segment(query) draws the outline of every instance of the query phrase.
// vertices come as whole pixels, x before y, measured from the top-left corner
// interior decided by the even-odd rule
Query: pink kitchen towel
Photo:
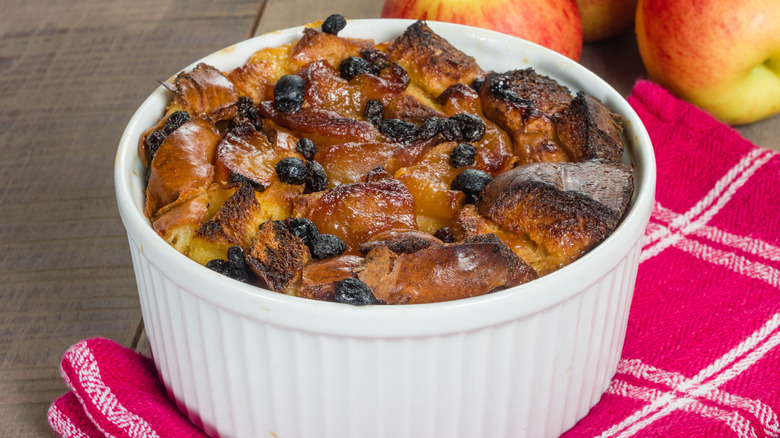
[[[629,100],[645,124],[653,141],[658,171],[656,204],[646,233],[622,357],[617,372],[602,400],[564,437],[689,437],[780,437],[780,199],[780,154],[755,146],[696,107],[673,97],[664,89],[650,82],[637,83]]]
[[[645,123],[653,142],[658,168],[657,201],[646,234],[624,347],[617,373],[603,397],[587,416],[564,434],[564,438],[595,437],[678,437],[695,438],[728,437],[780,437],[780,182],[780,154],[754,146],[735,131],[651,82],[638,82],[629,101]],[[204,437],[176,408],[158,378],[151,360],[106,339],[89,339],[70,347],[62,362],[63,377],[72,390],[52,404],[48,419],[56,433],[64,437]]]
[[[61,363],[62,377],[72,390],[59,399],[50,407],[48,415],[49,423],[55,432],[65,438],[131,437],[136,438],[207,437],[202,431],[188,421],[168,396],[151,360],[108,339],[95,338],[80,342],[67,350]]]

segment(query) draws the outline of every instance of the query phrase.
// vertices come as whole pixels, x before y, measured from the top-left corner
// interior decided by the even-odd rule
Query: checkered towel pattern
[[[780,437],[780,184],[780,154],[757,147],[695,107],[677,99],[656,84],[639,82],[629,100],[644,122],[654,143],[658,170],[657,200],[646,235],[622,359],[606,394],[584,419],[563,435],[567,438],[584,437],[616,438],[637,437]],[[166,394],[151,361],[106,339],[89,339],[70,348],[62,361],[63,376],[72,390],[52,404],[48,417],[53,430],[64,437],[196,437],[204,434],[189,423]]]
[[[630,437],[780,437],[780,237],[780,154],[756,147],[733,131],[693,106],[674,98],[665,89],[648,82],[639,82],[629,100],[646,125],[654,145],[658,171],[656,203],[646,234],[623,354],[617,373],[601,401],[565,437],[625,438]]]

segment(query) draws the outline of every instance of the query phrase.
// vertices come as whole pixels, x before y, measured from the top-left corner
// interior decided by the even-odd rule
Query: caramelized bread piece
[[[230,130],[217,146],[215,180],[225,187],[239,186],[244,181],[248,181],[261,191],[265,189],[278,179],[274,166],[282,159],[288,157],[295,157],[302,158],[301,154],[295,151],[294,140],[286,137],[287,133],[276,131],[274,135],[275,143],[270,142],[266,135],[257,131],[251,124],[247,123],[236,126]]]
[[[548,269],[554,270],[575,260],[606,238],[617,226],[630,198],[633,185],[630,170],[624,165],[590,162],[585,165],[581,163],[539,163],[519,167],[496,177],[483,191],[475,205],[480,214],[510,232],[525,235],[545,250],[549,259],[546,263]]]
[[[620,116],[613,113],[597,98],[578,92],[566,110],[553,119],[557,134],[563,146],[567,150],[573,161],[583,161],[593,159],[599,159],[620,162],[623,151],[623,144],[621,138],[622,127]]]
[[[255,102],[273,99],[273,87],[275,83],[281,76],[292,73],[289,63],[289,57],[295,43],[290,43],[281,46],[265,48],[254,53],[247,63],[226,73],[226,77],[235,85],[239,94],[250,98]]]
[[[385,106],[384,119],[398,119],[419,125],[423,124],[426,120],[433,117],[446,118],[447,114],[429,106],[421,102],[414,97],[408,94],[403,94],[394,99]]]
[[[557,161],[572,161],[565,150],[557,145],[552,116],[564,110],[572,99],[568,89],[550,78],[536,73],[532,68],[498,74],[493,72],[487,76],[480,90],[480,96],[485,114],[491,120],[508,132],[512,139],[514,154],[518,156],[522,164],[534,162]]]
[[[478,212],[473,204],[469,204],[456,213],[456,225],[454,229],[459,240],[490,234],[494,234],[499,238],[519,257],[533,268],[540,276],[557,269],[557,262],[550,257],[545,248],[532,240],[528,234],[509,231],[503,228],[491,220],[484,217]]]
[[[214,173],[214,158],[216,147],[220,137],[214,125],[202,120],[190,120],[166,137],[155,154],[151,164],[146,193],[145,215],[152,220],[159,209],[179,199],[188,199],[197,191],[207,186],[212,180]]]
[[[386,246],[378,246],[369,252],[363,265],[357,272],[358,278],[370,287],[377,298],[389,304],[409,304],[448,301],[476,296],[521,284],[537,278],[533,269],[520,259],[495,236],[486,234],[460,243],[433,245],[412,253],[398,254]]]
[[[263,101],[258,106],[261,115],[270,119],[277,124],[298,132],[310,139],[317,145],[328,145],[351,142],[388,142],[387,138],[378,131],[371,123],[341,116],[336,112],[319,108],[305,107],[294,113],[290,114],[278,111],[273,106],[273,101]]]
[[[463,169],[456,169],[450,163],[450,156],[457,144],[456,142],[446,142],[438,145],[429,151],[414,165],[401,168],[395,173],[395,178],[404,183],[415,201],[417,222],[419,229],[432,234],[441,227],[454,225],[454,217],[456,213],[465,203],[465,194],[461,191],[451,190],[452,181]]]
[[[376,247],[383,246],[398,254],[406,254],[418,251],[434,245],[440,245],[444,243],[437,238],[426,232],[413,230],[409,231],[390,230],[373,236],[373,240],[361,244],[359,248],[362,254],[366,254]]]
[[[305,217],[313,221],[321,233],[337,235],[346,243],[346,254],[359,254],[359,245],[381,232],[391,230],[416,230],[415,202],[405,184],[386,175],[374,177],[365,182],[341,185],[325,191],[302,196],[295,201],[293,217]]]
[[[300,281],[304,265],[311,260],[310,252],[303,240],[289,232],[281,221],[268,221],[261,225],[245,258],[250,268],[272,291],[289,294],[296,294],[298,285]]]
[[[356,56],[360,56],[362,51],[373,48],[373,42],[369,40],[365,40],[340,37],[336,35],[324,33],[311,28],[304,28],[302,37],[296,42],[290,55],[290,60],[291,70],[296,71],[302,67],[314,61],[323,60],[334,67],[338,67],[343,60],[349,57]]]
[[[407,28],[404,33],[395,39],[385,52],[390,60],[397,62],[406,70],[414,83],[420,84],[423,89],[433,97],[437,97],[447,88],[457,83],[470,84],[477,77],[482,75],[482,71],[473,58],[460,51],[443,38],[432,31],[424,21],[418,21]]]
[[[462,84],[456,84],[443,92],[439,100],[448,116],[464,113],[476,115],[485,122],[485,136],[480,140],[472,143],[476,148],[478,153],[475,168],[482,170],[492,175],[513,167],[515,162],[512,156],[512,143],[506,132],[484,115],[481,101],[477,92],[470,87]]]
[[[256,199],[254,190],[250,184],[246,183],[239,187],[231,197],[227,199],[213,218],[202,225],[198,231],[198,235],[208,237],[212,239],[219,238],[223,234],[232,245],[237,245],[243,248],[248,248],[257,231],[258,226],[269,219]]]
[[[367,101],[371,99],[379,100],[386,104],[403,92],[408,84],[408,77],[403,69],[397,68],[385,68],[379,76],[368,73],[364,73],[355,77],[348,81],[340,77],[338,70],[326,62],[321,60],[310,63],[303,67],[297,74],[306,80],[306,84],[304,105],[333,111],[343,117],[365,120],[364,109]]]
[[[321,147],[315,156],[315,160],[321,164],[328,175],[330,188],[340,185],[360,182],[368,172],[377,167],[381,166],[389,172],[394,172],[399,166],[395,157],[401,146],[395,143],[379,142],[351,142]]]
[[[182,253],[187,253],[192,239],[200,225],[205,221],[208,214],[209,198],[206,188],[201,188],[191,197],[170,204],[160,209],[155,220],[152,225],[156,232],[172,246]]]
[[[303,266],[300,286],[298,290],[298,296],[306,298],[328,301],[334,301],[337,282],[346,278],[355,277],[355,270],[360,267],[363,261],[362,257],[351,255],[342,255],[319,260],[313,260]]]
[[[192,71],[178,74],[172,84],[166,83],[162,84],[174,95],[173,105],[197,117],[206,119],[214,122],[235,117],[237,113],[236,105],[238,98],[238,93],[233,83],[219,70],[209,65],[200,62]]]
[[[201,241],[198,235],[198,229],[206,222],[215,215],[219,208],[233,193],[233,189],[225,190],[213,183],[206,187],[198,189],[191,197],[174,202],[160,209],[153,224],[155,231],[179,251],[198,262],[204,264],[209,260],[215,258],[225,258],[228,241],[224,240],[215,246]],[[217,255],[208,259],[201,257],[206,252]]]

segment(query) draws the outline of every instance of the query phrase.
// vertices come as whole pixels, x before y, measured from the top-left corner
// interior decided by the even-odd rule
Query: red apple
[[[582,30],[579,11],[574,0],[528,0],[524,1],[506,0],[473,1],[461,0],[386,0],[381,13],[382,18],[402,18],[434,20],[469,25],[494,30],[526,39],[563,54],[576,61],[580,58],[582,47]]]
[[[602,40],[622,33],[630,29],[633,25],[637,2],[639,0],[576,0],[580,12],[582,24],[584,42],[593,42]]]
[[[636,21],[636,33],[641,56],[651,78],[677,95],[709,112],[717,118],[729,124],[750,123],[780,112],[780,0],[703,0],[682,2],[678,0],[640,0],[637,8]]]

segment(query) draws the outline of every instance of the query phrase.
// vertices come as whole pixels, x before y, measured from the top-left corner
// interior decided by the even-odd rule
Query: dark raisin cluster
[[[366,73],[373,73],[373,69],[371,64],[368,61],[361,57],[349,57],[344,59],[339,66],[340,77],[346,80],[350,80],[358,75]]]
[[[456,141],[465,140],[471,142],[475,142],[480,141],[484,137],[486,128],[483,120],[479,117],[473,114],[465,113],[460,113],[450,117],[444,124],[441,131],[444,137],[449,141]]]
[[[244,259],[244,252],[240,246],[233,246],[228,249],[227,260],[219,259],[210,260],[206,265],[206,267],[214,271],[231,278],[245,283],[249,282],[250,276],[250,271]]]
[[[312,256],[315,259],[322,259],[340,255],[346,250],[346,246],[342,239],[337,236],[329,234],[321,234],[315,224],[309,218],[291,218],[284,221],[285,225],[292,234],[302,239],[304,243],[308,246]]]
[[[400,119],[383,119],[378,124],[379,131],[394,141],[400,143],[409,143],[419,138],[419,129],[417,125]]]
[[[258,131],[262,130],[262,117],[258,109],[250,97],[242,96],[238,98],[237,107],[237,115],[234,121],[234,125],[238,125],[247,122],[253,126]]]

